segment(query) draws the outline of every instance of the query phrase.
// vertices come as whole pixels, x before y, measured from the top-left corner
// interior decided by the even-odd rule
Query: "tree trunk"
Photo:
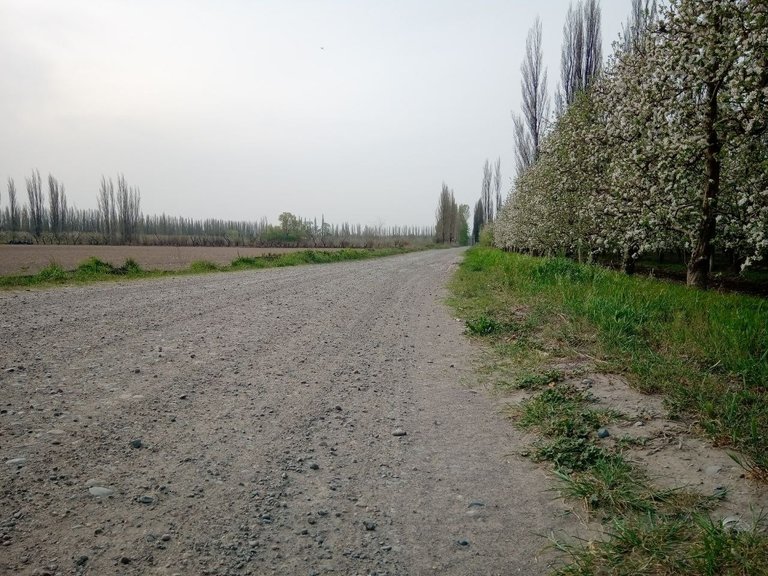
[[[718,90],[716,82],[709,82],[707,86],[708,108],[706,120],[706,126],[708,142],[705,153],[707,181],[702,200],[702,210],[700,222],[696,234],[695,244],[687,267],[687,285],[706,290],[709,279],[709,268],[713,250],[713,242],[716,231],[716,222],[717,204],[720,187],[720,177],[721,167],[719,155],[721,148],[721,144],[715,124],[718,114],[717,96]]]
[[[636,270],[636,260],[634,256],[637,253],[638,249],[636,246],[630,246],[625,248],[622,258],[622,270],[625,274],[629,275],[633,275]]]

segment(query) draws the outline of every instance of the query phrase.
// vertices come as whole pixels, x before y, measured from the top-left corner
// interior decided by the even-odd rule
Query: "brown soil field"
[[[305,249],[287,248],[217,247],[132,246],[48,245],[0,245],[0,275],[33,274],[54,262],[67,270],[75,269],[79,264],[92,256],[116,266],[122,265],[127,258],[133,258],[144,269],[176,270],[186,268],[191,262],[205,260],[221,265],[228,264],[239,256],[260,256],[268,254],[280,254]]]

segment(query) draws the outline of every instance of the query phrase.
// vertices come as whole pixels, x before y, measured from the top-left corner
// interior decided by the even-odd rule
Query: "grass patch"
[[[563,373],[559,370],[548,370],[541,372],[524,372],[518,376],[515,386],[516,388],[526,390],[533,390],[540,389],[560,381],[563,377]]]
[[[188,270],[189,272],[197,274],[200,273],[215,272],[221,269],[218,265],[212,262],[208,261],[194,261],[189,265]]]
[[[609,369],[623,372],[634,386],[644,391],[664,393],[675,411],[694,414],[703,429],[719,444],[730,445],[746,454],[760,469],[768,467],[768,300],[749,296],[700,291],[666,281],[629,276],[603,268],[578,264],[569,260],[535,258],[482,247],[469,250],[453,284],[455,305],[463,316],[471,319],[484,318],[480,327],[492,326],[493,330],[470,331],[475,335],[498,336],[511,311],[523,307],[529,312],[525,321],[517,320],[517,326],[525,325],[530,331],[550,331],[548,338],[564,351],[571,347],[601,358]]]
[[[589,395],[571,385],[566,384],[547,389],[527,401],[523,402],[517,424],[524,428],[537,428],[543,435],[554,437],[586,438],[604,424],[613,419],[615,415],[603,410],[592,409],[588,406],[591,402]]]
[[[622,453],[632,442],[601,443],[596,431],[619,415],[595,407],[591,394],[569,383],[579,372],[577,360],[567,372],[549,369],[555,358],[558,366],[569,365],[569,359],[585,357],[605,370],[621,372],[636,386],[645,391],[663,393],[676,411],[692,414],[715,441],[736,447],[745,454],[742,466],[758,479],[768,467],[768,306],[764,300],[741,295],[703,292],[661,281],[635,277],[562,259],[538,259],[485,248],[470,249],[454,280],[452,304],[467,321],[467,333],[492,345],[497,358],[491,369],[513,376],[501,384],[535,393],[511,412],[518,425],[542,434],[531,453],[534,460],[551,462],[563,495],[583,502],[585,508],[609,523],[606,540],[581,544],[554,543],[569,556],[569,563],[556,572],[562,576],[589,575],[768,574],[768,540],[764,518],[757,518],[752,526],[737,529],[714,520],[707,513],[717,498],[682,489],[659,490],[643,471],[626,460]]]
[[[64,284],[83,283],[121,279],[132,279],[232,271],[248,269],[256,269],[337,262],[366,259],[402,254],[416,250],[409,248],[386,248],[382,249],[347,249],[328,251],[305,250],[275,255],[268,255],[256,257],[240,257],[232,261],[230,265],[220,265],[207,261],[194,261],[186,269],[169,271],[165,270],[143,270],[135,260],[128,258],[122,266],[117,267],[96,258],[90,258],[82,263],[74,270],[65,270],[55,262],[33,275],[18,275],[0,276],[0,288],[46,287]]]
[[[570,564],[556,571],[557,576],[593,576],[597,574],[669,576],[680,575],[710,575],[763,576],[767,575],[768,540],[763,532],[764,523],[758,520],[747,530],[732,530],[702,514],[694,514],[673,519],[651,515],[618,518],[611,524],[610,539],[600,542],[592,542],[589,546],[557,545],[572,559]]]

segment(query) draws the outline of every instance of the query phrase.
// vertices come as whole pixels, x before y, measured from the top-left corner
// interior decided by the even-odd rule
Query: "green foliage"
[[[139,264],[132,258],[127,258],[120,269],[124,274],[129,275],[139,275],[143,273],[143,271]]]
[[[729,433],[732,443],[752,455],[743,465],[754,473],[765,467],[767,390],[760,383],[766,368],[765,331],[768,327],[768,313],[760,300],[741,296],[710,294],[667,283],[629,277],[559,259],[538,259],[477,247],[469,250],[453,282],[454,304],[464,317],[477,318],[480,311],[488,323],[505,324],[505,309],[522,308],[528,311],[527,327],[533,339],[553,323],[566,326],[588,323],[599,337],[588,352],[609,359],[613,366],[625,368],[638,385],[663,391],[681,409],[698,413],[717,439]],[[627,441],[610,442],[598,441],[595,430],[617,416],[594,408],[591,396],[539,367],[517,377],[528,389],[541,390],[512,412],[521,427],[539,431],[544,437],[536,443],[532,458],[552,462],[563,495],[580,500],[589,511],[610,522],[607,537],[584,545],[553,542],[568,555],[568,564],[556,571],[560,576],[713,574],[768,574],[768,538],[764,518],[757,518],[752,525],[732,529],[706,515],[715,498],[682,489],[661,490],[653,486],[646,474],[621,456]],[[505,331],[488,337],[500,354],[511,357],[516,365],[527,362],[540,351],[516,342],[501,344]]]
[[[517,377],[516,386],[519,389],[536,390],[557,382],[561,380],[563,375],[561,371],[557,370],[548,370],[542,373],[533,373],[527,372]]]
[[[212,262],[202,260],[204,261],[196,261],[192,262],[189,266],[189,271],[193,273],[203,273],[217,271],[220,269],[218,265]]]
[[[493,226],[487,225],[480,229],[479,238],[479,244],[482,246],[492,246],[495,244]]]
[[[461,220],[460,224],[459,235],[459,246],[469,246],[469,226],[466,217]]]
[[[599,461],[607,458],[606,452],[593,443],[590,439],[583,437],[560,436],[544,442],[535,450],[534,459],[541,461],[551,461],[556,469],[562,471],[578,471],[585,470],[593,466]]]
[[[558,285],[563,283],[584,282],[591,281],[599,271],[596,267],[580,265],[572,260],[564,258],[550,258],[548,259],[543,259],[538,265],[534,267],[532,273],[535,279],[540,283],[546,285]]]
[[[501,327],[497,321],[484,315],[482,315],[477,318],[472,320],[467,320],[465,324],[469,333],[481,335],[487,335],[499,331]]]
[[[55,263],[51,263],[50,265],[44,268],[32,277],[33,281],[29,283],[56,283],[66,278],[66,272],[61,266]]]
[[[76,270],[77,273],[84,276],[91,275],[95,275],[114,274],[115,269],[112,265],[95,257],[91,257],[79,265]]]
[[[527,318],[541,327],[564,318],[575,324],[583,322],[596,332],[597,340],[592,351],[626,372],[631,381],[641,390],[663,392],[676,410],[695,413],[704,429],[718,441],[728,443],[744,452],[760,467],[768,467],[768,392],[768,306],[764,300],[744,295],[704,292],[663,281],[629,276],[561,259],[541,259],[480,247],[469,250],[453,286],[465,309],[479,309],[492,321],[503,324],[503,309],[522,304],[536,312]]]
[[[762,519],[758,519],[750,529],[741,531],[732,530],[702,514],[695,513],[676,517],[640,514],[615,518],[610,527],[611,538],[594,542],[588,547],[576,546],[559,543],[558,547],[569,555],[570,564],[554,572],[559,576],[592,576],[599,574],[629,576],[640,574],[652,576],[695,575],[745,575],[765,576],[768,572],[765,560],[768,556],[768,540],[763,531],[765,527]]]

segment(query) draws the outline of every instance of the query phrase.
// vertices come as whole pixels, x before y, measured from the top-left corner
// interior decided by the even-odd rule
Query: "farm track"
[[[359,262],[0,293],[1,360],[0,467],[0,574],[390,574],[538,574],[547,572],[546,535],[574,524],[564,517],[540,468],[515,455],[525,443],[498,412],[491,396],[473,389],[472,347],[442,301],[447,280],[462,256],[459,250],[442,250]],[[113,489],[112,496],[93,496],[88,488]]]

